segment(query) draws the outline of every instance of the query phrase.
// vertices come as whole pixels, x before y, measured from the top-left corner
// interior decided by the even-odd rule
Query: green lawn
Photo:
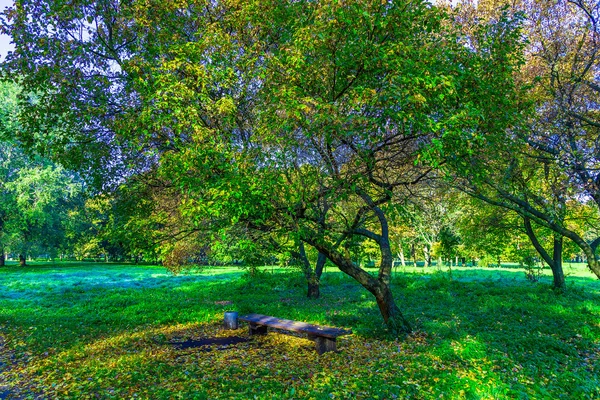
[[[552,278],[546,275],[536,284],[526,280],[523,271],[513,268],[492,269],[454,268],[450,274],[415,268],[399,268],[393,282],[397,301],[418,330],[412,336],[398,340],[387,337],[372,296],[351,280],[329,267],[323,279],[321,300],[306,300],[304,279],[296,273],[272,268],[252,279],[236,268],[210,268],[201,273],[173,276],[160,267],[82,263],[0,268],[0,397],[80,399],[91,398],[139,399],[288,398],[307,399],[358,398],[379,399],[414,398],[477,399],[508,398],[573,399],[600,398],[600,285],[581,265],[567,266],[568,293],[556,295],[549,287]],[[339,352],[318,356],[311,341],[293,336],[274,333],[226,349],[207,351],[201,349],[175,350],[168,341],[234,335],[247,337],[246,330],[225,331],[220,328],[225,310],[263,313],[280,317],[354,329],[354,335],[339,338]]]

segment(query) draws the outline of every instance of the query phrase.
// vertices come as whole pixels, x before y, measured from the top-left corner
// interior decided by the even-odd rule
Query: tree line
[[[537,256],[551,267],[556,289],[565,289],[562,259],[582,254],[592,271],[600,277],[600,264],[596,256],[600,177],[598,173],[598,4],[591,1],[482,1],[432,5],[425,1],[215,1],[145,2],[19,0],[2,14],[2,29],[12,35],[16,48],[2,64],[4,77],[17,99],[14,110],[2,115],[4,144],[31,152],[55,174],[58,191],[51,198],[79,198],[69,185],[82,190],[77,223],[90,222],[87,241],[104,250],[99,238],[117,243],[130,254],[149,254],[169,265],[180,266],[198,257],[257,265],[276,258],[295,264],[305,273],[311,296],[318,296],[318,282],[327,261],[371,291],[391,332],[411,331],[389,287],[395,259],[416,258],[419,251],[426,263],[488,257],[496,262],[506,257],[529,266]],[[4,199],[19,198],[17,184],[2,187]],[[29,210],[40,202],[32,199],[6,209]],[[6,168],[7,183],[24,179]],[[375,260],[377,272],[366,270],[363,259]],[[42,206],[42,215],[58,216]]]

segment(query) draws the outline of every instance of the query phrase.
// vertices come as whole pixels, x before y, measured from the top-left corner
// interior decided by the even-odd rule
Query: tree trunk
[[[24,267],[25,265],[26,267],[26,259],[24,255],[22,254],[20,254],[19,257],[19,262],[20,266]]]
[[[378,277],[380,281],[384,282],[387,287],[391,282],[391,275],[393,264],[393,257],[389,240],[386,235],[381,235],[379,243],[378,242],[381,254],[381,261],[379,267]]]
[[[325,264],[327,260],[326,256],[323,253],[319,252],[316,265],[315,268],[315,273],[316,277],[320,280],[321,277],[324,269]]]
[[[307,297],[313,299],[318,299],[320,296],[320,287],[318,282],[313,282],[309,281],[308,284]]]
[[[413,267],[417,267],[416,252],[414,243],[412,244],[411,245],[411,254],[413,262]]]
[[[373,212],[379,221],[382,233],[378,234],[363,228],[355,228],[354,233],[369,238],[378,244],[381,256],[381,260],[377,278],[353,263],[349,255],[345,256],[334,249],[338,246],[328,246],[312,237],[305,237],[304,240],[322,253],[342,271],[353,278],[374,295],[383,318],[391,334],[397,336],[403,333],[410,333],[412,329],[409,323],[404,317],[394,300],[390,287],[393,258],[389,237],[389,226],[385,214],[365,192],[357,191],[359,195]]]
[[[553,275],[553,287],[556,289],[563,290],[566,288],[564,272],[563,271],[562,262],[563,242],[563,238],[560,234],[555,234],[554,237],[553,260],[553,264],[551,266],[550,264]]]
[[[320,278],[322,274],[327,257],[319,251],[319,253],[316,264],[313,270],[305,250],[304,243],[300,241],[298,253],[295,255],[300,259],[302,270],[307,282],[307,297],[309,298],[316,299],[320,297]]]
[[[426,244],[423,248],[423,252],[425,261],[425,267],[430,267],[431,265],[431,254],[430,249]]]
[[[523,219],[526,233],[535,249],[542,258],[551,268],[553,275],[553,288],[560,290],[564,290],[566,286],[564,274],[562,266],[563,236],[557,233],[554,234],[553,249],[553,256],[551,257],[538,240],[531,224],[530,218],[524,217]]]
[[[404,333],[410,333],[412,328],[396,304],[388,282],[386,282],[386,274],[380,274],[379,278],[377,279],[367,272],[354,264],[350,259],[339,252],[309,238],[306,241],[321,252],[342,271],[353,278],[375,296],[380,311],[385,323],[392,334],[397,335]],[[387,258],[382,253],[382,261]]]
[[[319,252],[314,272],[310,274],[310,278],[308,280],[307,298],[318,299],[320,296],[320,278],[321,278],[325,263],[327,259],[325,255]]]
[[[399,256],[401,264],[404,267],[406,267],[405,257],[404,252],[402,247],[400,247],[400,251]]]
[[[4,248],[2,247],[0,247],[0,267],[5,266],[5,257]]]
[[[376,288],[372,293],[374,294],[381,314],[389,330],[396,335],[400,333],[411,333],[412,328],[396,304],[391,290],[389,286],[378,280],[379,283]]]

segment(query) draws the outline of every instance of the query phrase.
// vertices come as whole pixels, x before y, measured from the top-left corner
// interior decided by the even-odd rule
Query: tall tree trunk
[[[386,235],[381,235],[379,243],[379,246],[381,254],[381,258],[378,275],[379,279],[387,285],[391,284],[391,276],[393,264],[393,255],[391,250],[391,246],[389,240]]]
[[[356,232],[373,240],[378,244],[381,256],[381,261],[379,267],[378,278],[375,277],[353,263],[349,256],[344,256],[333,248],[316,241],[312,238],[304,239],[310,244],[323,254],[337,266],[343,272],[352,277],[375,296],[380,312],[390,332],[394,335],[398,335],[402,333],[410,333],[413,329],[396,304],[390,287],[393,258],[389,238],[389,230],[387,220],[382,210],[374,205],[372,209],[377,216],[381,226],[381,234],[376,234],[365,229],[357,229]]]
[[[404,267],[406,267],[405,256],[404,251],[402,247],[402,244],[400,244],[400,249],[399,256],[401,264]]]
[[[537,238],[532,226],[530,218],[523,217],[525,230],[531,242],[538,253],[551,268],[553,275],[553,288],[560,290],[564,290],[566,286],[562,263],[563,240],[563,236],[557,233],[554,234],[553,247],[553,253],[552,258],[543,247]]]
[[[379,310],[389,330],[396,335],[402,333],[411,333],[412,328],[396,304],[390,287],[378,281],[380,283],[372,290],[368,289],[375,296]]]
[[[381,315],[391,334],[398,335],[411,332],[412,328],[396,304],[390,287],[393,258],[389,237],[389,225],[384,212],[372,199],[368,194],[358,188],[357,193],[364,201],[367,209],[373,212],[379,221],[381,229],[380,234],[358,226],[361,219],[359,214],[351,231],[343,234],[335,245],[328,245],[320,239],[321,235],[308,235],[302,238],[306,242],[323,254],[343,272],[353,278],[375,296]],[[345,255],[336,250],[343,240],[352,235],[359,235],[367,238],[378,244],[381,257],[377,278],[353,263],[349,254]]]
[[[413,267],[417,267],[416,252],[414,243],[412,243],[411,246],[411,254],[413,262]]]
[[[431,261],[430,248],[426,245],[424,245],[423,250],[424,257],[425,261],[425,267],[430,267],[431,265]]]
[[[309,280],[308,283],[307,293],[307,297],[313,299],[318,299],[320,296],[320,286],[318,281],[314,280],[313,276],[313,280]]]
[[[0,247],[0,267],[5,266],[5,257],[4,248],[2,247]]]

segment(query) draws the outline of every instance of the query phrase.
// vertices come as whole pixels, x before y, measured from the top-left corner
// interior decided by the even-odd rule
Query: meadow
[[[24,269],[13,265],[0,268],[0,399],[396,399],[403,398],[426,399],[585,399],[600,398],[600,283],[580,265],[565,265],[568,287],[564,295],[550,290],[551,277],[546,274],[537,282],[530,282],[519,268],[455,268],[438,272],[435,268],[399,268],[392,277],[396,301],[417,329],[409,337],[395,338],[388,336],[372,296],[358,284],[330,267],[323,276],[321,299],[307,300],[304,280],[298,272],[268,267],[254,277],[235,267],[216,267],[174,276],[162,267],[89,263],[38,263]],[[273,332],[236,345],[178,349],[171,343],[190,339],[219,338],[231,336],[248,337],[245,325],[234,332],[222,329],[223,312],[229,310],[260,313],[291,319],[352,329],[354,334],[338,339],[338,352],[318,356],[312,343],[305,338]]]

